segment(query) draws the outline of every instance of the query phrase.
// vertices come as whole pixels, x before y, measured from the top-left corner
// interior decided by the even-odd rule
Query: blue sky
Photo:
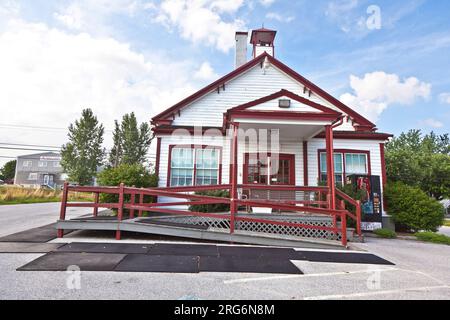
[[[202,1],[90,0],[30,0],[26,1],[0,0],[0,68],[7,71],[0,74],[0,107],[3,111],[14,110],[9,119],[0,120],[0,135],[8,142],[59,145],[65,141],[64,128],[78,115],[83,107],[91,107],[108,129],[126,112],[135,111],[141,121],[146,121],[158,112],[233,69],[234,59],[234,30],[245,31],[264,26],[278,31],[276,42],[276,57],[338,98],[370,117],[381,131],[397,134],[412,128],[421,128],[425,131],[449,132],[450,114],[450,3],[444,0],[382,1],[348,0],[287,1],[275,0],[208,0]],[[373,14],[366,11],[372,4],[381,10],[381,29],[368,29],[366,22]],[[51,130],[2,127],[7,122],[14,125],[55,127]]]

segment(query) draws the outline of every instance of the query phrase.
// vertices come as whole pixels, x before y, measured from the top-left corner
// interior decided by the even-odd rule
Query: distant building
[[[42,153],[21,156],[17,157],[16,171],[15,175],[14,184],[26,187],[48,187],[54,189],[62,186],[67,176],[63,171],[60,163],[61,159],[60,153],[50,152]]]

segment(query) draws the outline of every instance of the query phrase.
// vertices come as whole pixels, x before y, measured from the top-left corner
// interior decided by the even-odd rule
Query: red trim
[[[365,132],[343,131],[333,131],[334,137],[336,139],[354,139],[375,140],[381,140],[385,141],[392,137],[393,137],[393,135],[384,133],[370,132]],[[317,135],[313,138],[325,138],[325,134],[326,133],[322,132]]]
[[[305,141],[303,143],[303,168],[304,182],[304,186],[308,186],[308,143],[309,142]]]
[[[294,186],[296,181],[295,174],[295,155],[293,154],[280,154],[282,153],[278,154],[279,159],[286,159],[290,161],[290,165],[289,184],[287,185],[292,185]],[[243,172],[243,184],[248,184],[246,180],[248,176],[248,168],[249,158],[250,154],[255,155],[256,155],[257,159],[259,159],[260,155],[259,153],[245,153],[244,155]],[[272,153],[267,153],[267,156],[271,156]],[[279,186],[281,184],[275,184],[276,186],[278,185]],[[269,185],[273,187],[273,184]],[[255,184],[253,185],[257,185],[259,184]]]
[[[222,182],[222,157],[223,147],[219,146],[209,145],[183,144],[178,145],[169,145],[168,164],[166,187],[171,187],[170,183],[171,179],[171,162],[172,150],[174,147],[187,148],[196,149],[200,149],[198,148],[204,149],[211,148],[218,149],[220,150],[219,157],[219,167],[218,184],[220,185]],[[196,174],[196,167],[194,162],[194,167],[193,186],[196,186],[196,180],[195,182]]]
[[[383,188],[387,182],[386,168],[385,161],[385,145],[384,143],[380,143],[380,154],[381,162],[382,178],[382,182]]]
[[[176,112],[183,107],[191,103],[201,97],[211,92],[216,90],[218,86],[222,86],[226,82],[230,80],[251,68],[255,66],[262,61],[267,54],[263,54],[258,57],[250,61],[221,78],[179,102],[161,113],[152,118],[152,122],[158,121],[163,118],[167,117]]]
[[[329,121],[334,121],[339,120],[340,114],[316,113],[299,112],[281,111],[253,111],[244,110],[240,111],[234,111],[230,113],[230,119],[239,118],[262,119],[295,120],[306,120]]]
[[[326,147],[327,169],[327,182],[330,196],[329,200],[330,202],[329,207],[334,210],[336,207],[335,179],[334,158],[333,135],[333,130],[331,125],[325,126],[326,134]]]
[[[343,177],[344,181],[343,181],[345,184],[345,179],[346,173],[345,168],[346,170],[345,158],[345,154],[366,154],[367,160],[367,165],[368,175],[371,175],[371,162],[370,151],[365,150],[347,149],[334,149],[334,153],[342,153],[343,155],[343,160],[342,158],[343,164]],[[326,149],[318,149],[318,181],[320,182],[321,171],[320,170],[320,154],[322,153],[326,153]]]
[[[341,115],[342,114],[332,109],[314,102],[309,100],[294,93],[288,90],[282,89],[282,90],[267,96],[260,98],[238,106],[230,109],[227,111],[239,111],[244,110],[257,105],[273,100],[277,98],[285,96],[290,98],[296,101],[307,105],[320,111],[331,114]]]
[[[275,66],[283,71],[302,84],[310,89],[321,97],[337,107],[345,113],[355,119],[358,124],[370,126],[373,129],[375,129],[375,124],[369,121],[369,120],[362,116],[352,109],[344,104],[340,101],[329,94],[322,89],[311,82],[278,60],[274,58],[269,55],[267,55],[271,63]]]
[[[222,137],[224,134],[223,128],[219,127],[203,127],[197,126],[199,127],[193,126],[157,126],[152,128],[155,134],[162,135],[170,135],[174,133],[174,131],[180,130],[180,135],[183,129],[186,133],[191,134],[198,134],[201,128],[201,133],[202,135],[211,136],[217,136],[219,133]]]
[[[157,137],[156,157],[155,166],[155,173],[157,177],[159,177],[160,161],[161,143],[161,137]]]
[[[384,143],[380,143],[380,150],[381,166],[382,176],[383,196],[383,207],[384,211],[387,211],[386,201],[384,201],[384,189],[387,182],[386,166],[385,159],[385,145]]]
[[[152,122],[156,123],[177,112],[178,110],[210,92],[215,91],[217,87],[221,86],[226,82],[241,74],[251,68],[255,66],[267,57],[270,63],[293,78],[318,95],[332,104],[335,105],[345,113],[355,120],[357,124],[364,127],[368,127],[372,130],[375,130],[375,124],[374,124],[323,90],[281,62],[265,52],[216,81],[176,104],[152,118]]]

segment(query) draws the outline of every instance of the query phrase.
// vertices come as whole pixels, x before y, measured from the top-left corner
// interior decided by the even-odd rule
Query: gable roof
[[[298,95],[288,90],[282,89],[282,90],[267,96],[260,98],[238,106],[230,109],[229,108],[228,112],[237,111],[241,111],[261,104],[281,97],[288,97],[296,101],[311,107],[325,113],[337,115],[341,115],[340,113],[332,109],[314,102]]]
[[[152,118],[152,123],[155,123],[161,120],[167,120],[166,118],[174,114],[179,111],[184,107],[205,95],[222,86],[229,81],[262,62],[267,58],[270,63],[300,83],[325,100],[334,105],[349,116],[362,128],[366,130],[375,130],[376,125],[323,90],[305,78],[289,67],[265,52],[224,76],[174,105]]]

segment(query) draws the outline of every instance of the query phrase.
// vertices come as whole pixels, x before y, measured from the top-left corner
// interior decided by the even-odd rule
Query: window
[[[341,152],[336,152],[334,155],[335,179],[337,184],[344,184],[344,177],[354,174],[369,174],[368,165],[368,155],[365,153]],[[326,152],[320,152],[320,181],[323,182],[327,180]]]
[[[334,156],[334,162],[335,180],[337,184],[343,184],[344,169],[343,160],[343,154],[341,153],[335,153]],[[320,181],[326,181],[327,179],[327,170],[326,157],[326,153],[320,153]]]
[[[55,161],[54,163],[53,161],[53,167],[58,168],[62,167],[61,166],[60,162],[59,161]]]
[[[214,185],[218,184],[219,164],[219,149],[207,148],[209,149],[196,149],[196,157],[195,161],[196,165],[196,185]]]
[[[170,186],[210,185],[219,184],[219,164],[220,148],[214,148],[174,147],[171,151],[170,172]]]
[[[354,153],[356,154],[346,154],[345,157],[345,168],[346,176],[347,176],[351,174],[366,174],[368,173],[367,166],[367,155],[365,154],[358,154]]]
[[[32,161],[30,160],[25,160],[27,161],[23,161],[23,167],[32,167]]]
[[[47,161],[39,161],[38,164],[39,167],[47,167]]]
[[[28,177],[28,180],[37,180],[38,176],[37,173],[30,173]]]

